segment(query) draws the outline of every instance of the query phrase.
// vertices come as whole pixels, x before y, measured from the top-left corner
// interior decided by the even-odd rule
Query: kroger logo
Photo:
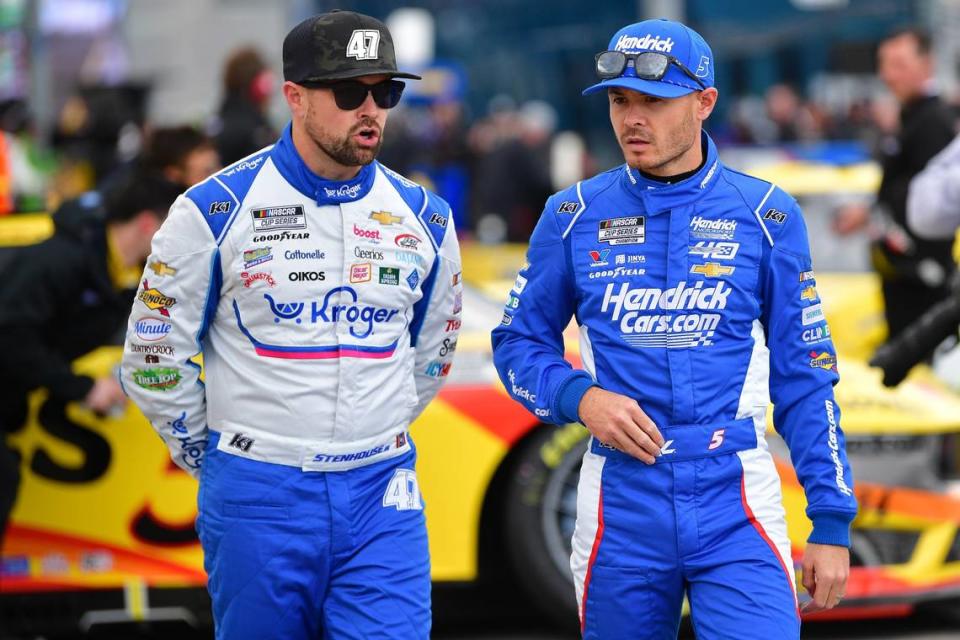
[[[361,184],[360,183],[352,185],[342,185],[336,189],[332,189],[324,187],[324,190],[326,197],[335,198],[342,198],[355,199],[357,196],[361,188]]]
[[[315,300],[310,302],[309,323],[314,324],[318,322],[331,323],[345,322],[350,324],[349,332],[352,336],[360,339],[368,337],[373,332],[375,325],[388,322],[398,313],[399,309],[390,309],[368,305],[357,304],[358,298],[356,291],[350,287],[345,286],[332,289],[324,296],[322,304]],[[278,302],[268,294],[264,294],[277,323],[291,320],[298,324],[302,324],[304,320],[301,316],[307,307],[307,302]]]
[[[244,160],[235,165],[231,168],[223,173],[224,176],[231,176],[239,172],[257,168],[265,159],[267,155],[262,155],[251,160]]]

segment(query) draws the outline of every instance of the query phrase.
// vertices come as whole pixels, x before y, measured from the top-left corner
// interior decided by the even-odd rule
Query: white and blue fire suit
[[[673,185],[652,181],[624,165],[557,193],[548,200],[493,340],[495,365],[510,394],[543,421],[560,424],[578,421],[579,400],[591,385],[634,398],[666,439],[655,465],[649,466],[592,438],[582,464],[571,563],[585,638],[675,638],[684,591],[688,594],[698,637],[797,638],[799,630],[795,582],[777,472],[765,441],[767,405],[774,401],[774,424],[787,443],[808,500],[807,514],[814,524],[810,542],[847,546],[856,503],[832,386],[838,381],[835,353],[816,289],[804,221],[796,201],[773,185],[723,167],[710,138],[703,133],[706,159],[698,173]],[[562,333],[573,317],[579,328],[582,371],[565,362]]]
[[[374,161],[347,182],[328,182],[311,173],[295,150],[289,126],[276,144],[227,168],[180,196],[155,239],[129,323],[121,374],[124,387],[168,445],[174,462],[200,480],[198,530],[203,547],[218,638],[403,638],[428,638],[430,625],[430,573],[424,515],[415,472],[415,453],[407,429],[438,391],[450,368],[462,304],[459,249],[448,205],[439,198]],[[191,359],[202,351],[205,380]]]

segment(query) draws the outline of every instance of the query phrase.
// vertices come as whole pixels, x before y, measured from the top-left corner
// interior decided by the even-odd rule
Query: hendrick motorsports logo
[[[717,220],[710,220],[698,215],[691,219],[690,226],[691,234],[696,237],[709,239],[724,240],[733,240],[737,226],[737,222],[732,220],[723,219]]]
[[[309,323],[314,325],[318,322],[331,323],[345,322],[350,324],[349,331],[352,336],[359,339],[366,338],[372,334],[376,325],[388,322],[395,317],[399,310],[359,304],[356,291],[352,287],[342,286],[331,290],[324,296],[322,304],[315,300],[310,302]],[[293,320],[296,324],[301,324],[305,321],[301,316],[307,307],[307,302],[278,302],[268,294],[264,294],[264,298],[268,302],[276,323]]]
[[[647,34],[643,37],[629,36],[624,33],[618,40],[614,48],[617,51],[650,50],[668,53],[672,51],[674,42],[671,37],[662,38],[656,35]]]
[[[702,311],[712,311],[726,309],[728,296],[734,289],[722,281],[713,286],[708,286],[702,281],[695,282],[692,286],[682,280],[676,287],[664,290],[657,288],[639,288],[631,289],[629,283],[620,283],[618,291],[616,283],[607,284],[601,309],[602,313],[610,313],[613,321],[618,322],[622,339],[632,346],[644,348],[680,348],[712,345],[712,337],[721,319],[720,313],[698,313]],[[659,310],[669,311],[684,310],[699,312],[686,314],[646,314],[640,312]]]

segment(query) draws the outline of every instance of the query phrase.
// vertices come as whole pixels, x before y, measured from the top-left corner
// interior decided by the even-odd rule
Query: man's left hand
[[[808,543],[804,555],[802,566],[802,584],[812,598],[802,609],[802,613],[813,613],[834,608],[844,596],[849,575],[849,551],[846,547]]]

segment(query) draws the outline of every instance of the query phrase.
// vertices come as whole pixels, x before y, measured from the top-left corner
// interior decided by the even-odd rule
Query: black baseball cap
[[[336,10],[308,18],[293,28],[284,39],[282,52],[284,80],[300,84],[353,78],[369,75],[385,74],[393,78],[422,79],[418,75],[398,71],[392,37],[385,23],[372,17],[355,12]]]

